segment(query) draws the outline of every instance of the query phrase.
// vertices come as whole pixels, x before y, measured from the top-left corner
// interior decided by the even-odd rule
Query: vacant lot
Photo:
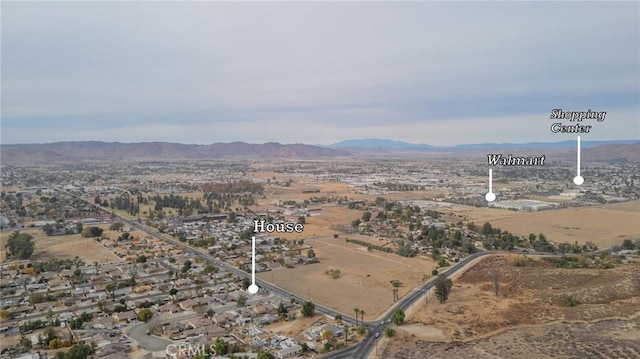
[[[362,211],[353,209],[348,209],[347,207],[332,204],[322,205],[322,211],[318,212],[313,216],[304,218],[306,222],[303,233],[288,233],[278,234],[279,237],[291,240],[305,239],[305,243],[308,238],[326,237],[340,232],[335,226],[346,226],[350,227],[352,221],[362,216]]]
[[[409,324],[398,328],[398,334],[380,357],[389,358],[424,358],[428,353],[430,358],[460,357],[471,358],[585,358],[589,357],[636,358],[640,356],[640,284],[640,263],[636,262],[606,270],[590,269],[559,269],[545,261],[519,258],[513,255],[503,255],[484,259],[456,280],[449,301],[439,305],[434,299],[408,316]],[[495,296],[493,278],[497,271],[500,285],[499,296]],[[576,306],[567,306],[565,299],[570,296],[578,301]],[[513,262],[520,259],[525,266],[516,267]]]
[[[600,248],[604,248],[619,244],[625,239],[631,239],[640,238],[640,201],[629,202],[588,207],[548,210],[537,212],[517,212],[505,210],[488,208],[476,208],[468,207],[468,211],[459,212],[468,216],[471,220],[480,225],[488,221],[494,226],[522,236],[541,233],[545,234],[549,240],[559,243],[563,242],[584,244],[589,241],[595,244]]]
[[[21,232],[30,234],[34,237],[35,249],[31,260],[45,260],[53,258],[63,259],[68,258],[72,259],[77,256],[86,263],[89,264],[96,262],[100,263],[121,262],[120,258],[102,246],[93,239],[89,238],[84,238],[79,234],[55,236],[47,236],[40,230],[29,229]]]
[[[430,274],[434,266],[433,260],[422,258],[405,258],[397,255],[375,251],[370,252],[364,247],[346,242],[343,236],[336,240],[332,236],[305,240],[305,244],[313,246],[320,263],[258,274],[258,276],[305,298],[310,296],[311,300],[353,316],[355,307],[365,310],[365,320],[371,320],[384,312],[393,302],[392,280],[400,280],[404,285],[398,289],[401,297],[422,281],[424,274]],[[341,271],[339,278],[334,279],[325,272],[332,269]],[[371,237],[348,236],[350,238],[371,239]]]

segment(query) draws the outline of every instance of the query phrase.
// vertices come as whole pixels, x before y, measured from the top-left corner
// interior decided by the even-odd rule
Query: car
[[[380,334],[377,332],[375,334],[375,338],[378,338]]]
[[[384,325],[385,323],[385,322],[383,319],[380,323],[380,325]]]

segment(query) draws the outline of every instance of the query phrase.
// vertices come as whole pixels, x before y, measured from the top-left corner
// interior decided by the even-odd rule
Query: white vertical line
[[[580,176],[580,171],[581,163],[580,165],[581,157],[581,140],[580,136],[577,136],[577,176]]]
[[[255,236],[252,236],[252,284],[255,285]]]
[[[492,193],[492,170],[490,167],[489,172],[489,193]]]

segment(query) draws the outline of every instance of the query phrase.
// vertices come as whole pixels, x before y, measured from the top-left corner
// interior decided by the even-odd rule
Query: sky
[[[582,135],[583,140],[640,139],[640,2],[159,2],[1,2],[1,139],[2,144],[92,140],[126,142],[164,141],[195,144],[237,141],[326,144],[357,138],[383,138],[442,146],[473,143],[552,142],[575,139],[575,134],[551,134],[551,110],[559,108],[568,111],[607,111],[605,122],[588,121],[592,132]]]

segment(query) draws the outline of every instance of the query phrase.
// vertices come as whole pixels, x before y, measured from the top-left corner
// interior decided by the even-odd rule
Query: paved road
[[[219,260],[200,250],[187,244],[183,243],[171,236],[144,225],[133,220],[128,219],[118,214],[101,207],[97,207],[101,210],[114,215],[121,221],[136,229],[143,231],[155,237],[166,241],[186,250],[190,253],[206,260],[221,268],[226,270],[241,278],[245,277],[251,279],[251,274],[239,269]],[[287,300],[293,299],[303,304],[307,300],[286,290],[265,281],[256,277],[256,283],[261,289],[265,289]],[[318,304],[314,303],[316,312],[324,314],[333,317],[339,314],[342,315],[343,321],[348,323],[355,324],[356,322],[354,318]]]
[[[412,291],[398,302],[380,318],[372,322],[365,322],[368,334],[366,338],[357,345],[330,353],[321,358],[354,358],[359,359],[367,357],[374,348],[377,341],[382,336],[395,309],[405,310],[417,301],[426,291],[433,287],[436,278],[435,277]],[[251,278],[250,274],[217,259],[193,247],[179,241],[173,237],[137,222],[124,217],[105,208],[96,206],[101,210],[114,215],[121,221],[132,227],[145,232],[155,237],[171,243],[230,272],[239,277]],[[303,304],[306,299],[256,277],[256,284],[262,289],[266,289],[272,293],[287,299],[293,299]],[[339,314],[343,317],[343,322],[355,325],[356,321],[353,317],[323,306],[314,302],[316,312],[333,317]],[[474,259],[493,252],[478,252],[461,260],[446,271],[448,277]],[[379,338],[375,338],[375,333],[381,333]]]
[[[357,345],[330,353],[321,357],[326,358],[339,359],[360,359],[367,358],[376,346],[378,340],[382,338],[392,316],[394,311],[398,309],[405,311],[425,294],[425,292],[432,288],[435,284],[437,276],[412,290],[387,311],[385,315],[374,322],[366,322],[368,333],[367,337]],[[446,271],[445,275],[449,277],[473,260],[479,257],[491,254],[494,252],[478,252],[461,260]],[[379,333],[379,337],[375,338],[375,333]]]
[[[417,287],[400,300],[381,317],[374,321],[364,323],[368,333],[366,338],[357,345],[335,351],[321,357],[322,358],[351,359],[362,359],[368,357],[381,337],[382,337],[393,312],[397,309],[405,311],[418,300],[427,291],[435,285],[435,277]],[[207,260],[215,265],[228,271],[239,277],[251,278],[250,274],[218,260],[210,255],[177,240],[171,236],[160,232],[135,221],[131,220],[100,206],[95,206],[101,210],[114,215],[121,221],[132,227],[143,231],[153,236],[164,240],[184,249],[193,254]],[[281,297],[288,299],[293,299],[304,304],[305,299],[256,277],[257,285]],[[461,260],[449,268],[445,273],[448,278],[473,260],[479,257],[495,253],[493,252],[485,251],[476,253]],[[333,317],[340,314],[345,323],[356,324],[355,319],[349,315],[341,313],[314,302],[317,312]],[[375,337],[375,333],[380,333],[379,339]]]
[[[128,336],[144,349],[152,352],[165,351],[168,345],[176,343],[174,341],[153,335],[147,334],[152,327],[158,325],[165,323],[173,323],[193,318],[197,316],[195,313],[185,313],[187,314],[182,314],[169,318],[155,318],[148,323],[141,323],[135,324],[124,332],[128,335]]]

